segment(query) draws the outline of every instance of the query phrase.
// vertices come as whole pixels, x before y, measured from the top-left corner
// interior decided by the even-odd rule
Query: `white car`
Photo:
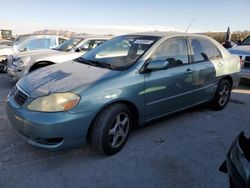
[[[39,68],[58,63],[61,63],[75,59],[83,55],[83,54],[101,44],[109,39],[109,37],[74,37],[63,43],[57,47],[53,49],[49,50],[39,50],[23,52],[16,53],[12,55],[8,58],[7,72],[13,81],[17,81],[21,78],[33,71]]]
[[[238,55],[240,57],[241,61],[241,73],[240,71],[241,78],[250,79],[250,36],[246,37],[241,43],[234,47],[229,49],[228,51],[232,54]]]
[[[32,34],[34,35],[26,35],[16,38],[18,39],[13,42],[13,45],[1,45],[0,48],[0,71],[4,70],[8,56],[14,53],[27,51],[43,49],[50,49],[55,47],[66,41],[68,38],[63,37],[54,35],[38,35]]]

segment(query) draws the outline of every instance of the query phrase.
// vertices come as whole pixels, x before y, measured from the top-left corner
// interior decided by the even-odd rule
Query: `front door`
[[[145,96],[145,113],[146,121],[159,117],[172,112],[177,111],[191,105],[192,104],[193,84],[193,75],[194,65],[189,63],[189,59],[187,41],[186,37],[178,37],[176,38],[168,39],[158,48],[152,57],[150,61],[159,60],[166,60],[169,62],[169,66],[166,70],[161,70],[145,73],[145,88],[144,92]]]

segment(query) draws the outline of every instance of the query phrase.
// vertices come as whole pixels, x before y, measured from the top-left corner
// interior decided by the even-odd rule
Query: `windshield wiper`
[[[112,70],[113,68],[114,67],[110,64],[94,60],[89,60],[82,58],[78,58],[77,60],[83,63],[93,66],[102,67],[107,68]]]

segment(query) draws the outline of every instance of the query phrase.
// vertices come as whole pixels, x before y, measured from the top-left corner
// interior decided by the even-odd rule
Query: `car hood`
[[[237,46],[230,49],[228,51],[233,54],[242,55],[250,55],[250,45],[244,45],[240,46]]]
[[[103,80],[112,77],[116,74],[120,74],[120,71],[114,71],[106,69],[87,65],[74,61],[63,63],[50,66],[35,71],[23,78],[16,84],[29,94],[31,98],[35,98],[57,92],[66,92],[77,88],[83,86],[90,84],[94,82],[98,82],[98,80]]]
[[[28,56],[40,56],[52,54],[56,53],[60,53],[60,51],[52,50],[33,50],[29,51],[14,53],[13,55],[14,57],[18,57],[20,58]]]
[[[0,51],[9,50],[13,50],[15,48],[13,46],[9,46],[4,45],[0,46]]]

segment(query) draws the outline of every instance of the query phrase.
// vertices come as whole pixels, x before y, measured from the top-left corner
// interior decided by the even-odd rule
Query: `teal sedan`
[[[239,83],[240,61],[238,56],[232,55],[218,43],[212,39],[205,36],[192,34],[152,32],[154,33],[141,33],[119,36],[108,41],[77,59],[66,63],[54,65],[35,71],[19,81],[10,93],[6,102],[7,115],[12,125],[28,143],[38,147],[52,150],[79,146],[86,143],[90,144],[98,151],[108,155],[114,154],[121,150],[125,144],[132,128],[142,125],[152,120],[204,103],[210,102],[215,110],[221,110],[226,106],[230,98],[231,90]]]

